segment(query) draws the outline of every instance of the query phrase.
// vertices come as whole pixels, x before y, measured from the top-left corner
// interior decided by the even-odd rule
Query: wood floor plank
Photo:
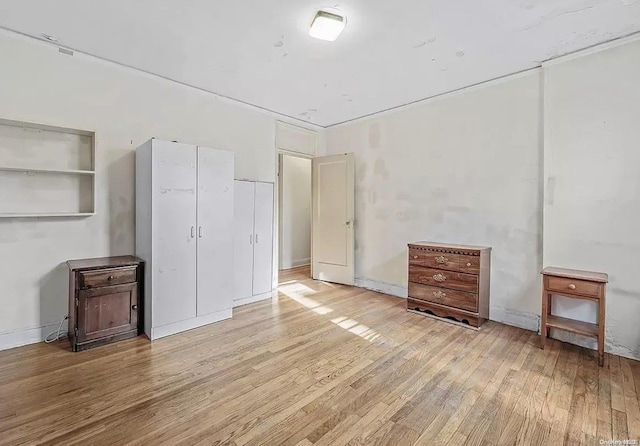
[[[625,402],[625,411],[627,416],[628,434],[631,439],[640,439],[640,411],[637,391],[635,385],[634,377],[631,363],[632,361],[626,358],[620,358],[620,365],[622,374],[623,390]]]
[[[606,354],[604,367],[598,367],[593,352],[550,339],[547,350],[539,350],[537,334],[489,321],[477,332],[405,311],[403,300],[372,291],[310,280],[308,268],[298,268],[282,274],[278,298],[233,309],[235,318],[150,343],[143,336],[80,353],[71,353],[66,343],[33,345],[0,352],[0,445],[60,444],[69,445],[232,445],[236,446],[387,445],[397,446],[462,444],[499,445],[595,444],[602,440],[636,439],[640,434],[640,408],[638,398],[640,363]]]

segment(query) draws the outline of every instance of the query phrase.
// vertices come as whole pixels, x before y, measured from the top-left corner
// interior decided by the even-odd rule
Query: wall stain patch
[[[375,205],[377,202],[377,193],[374,189],[374,191],[369,191],[368,198],[369,203]]]
[[[386,166],[385,162],[383,158],[378,158],[375,163],[374,168],[374,174],[381,177],[385,179],[389,179],[389,172],[386,168]]]

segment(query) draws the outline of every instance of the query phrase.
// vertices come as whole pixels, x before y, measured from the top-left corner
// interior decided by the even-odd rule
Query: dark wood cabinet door
[[[138,283],[127,284],[79,291],[77,311],[78,331],[77,342],[83,342],[115,335],[132,330],[138,330]]]

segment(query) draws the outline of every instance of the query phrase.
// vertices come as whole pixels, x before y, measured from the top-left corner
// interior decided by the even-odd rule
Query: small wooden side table
[[[558,329],[597,339],[599,359],[599,365],[602,366],[604,361],[605,306],[606,292],[606,283],[608,283],[608,275],[603,273],[583,271],[551,267],[547,267],[541,273],[543,277],[541,334],[541,348],[544,349],[546,339],[549,335],[550,328]],[[572,298],[590,300],[598,303],[598,316],[596,324],[571,319],[557,316],[551,314],[551,300],[553,294],[561,295]]]

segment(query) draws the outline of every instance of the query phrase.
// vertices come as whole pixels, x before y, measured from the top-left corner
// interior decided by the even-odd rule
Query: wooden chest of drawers
[[[73,351],[78,351],[115,341],[137,336],[142,330],[142,314],[140,306],[142,301],[144,270],[144,262],[133,256],[114,257],[68,261],[69,275],[69,336]]]
[[[455,321],[478,328],[489,318],[490,264],[491,248],[485,247],[445,244],[429,242],[416,242],[408,245],[408,275],[409,281],[407,307],[409,311],[429,314],[450,321]]]

